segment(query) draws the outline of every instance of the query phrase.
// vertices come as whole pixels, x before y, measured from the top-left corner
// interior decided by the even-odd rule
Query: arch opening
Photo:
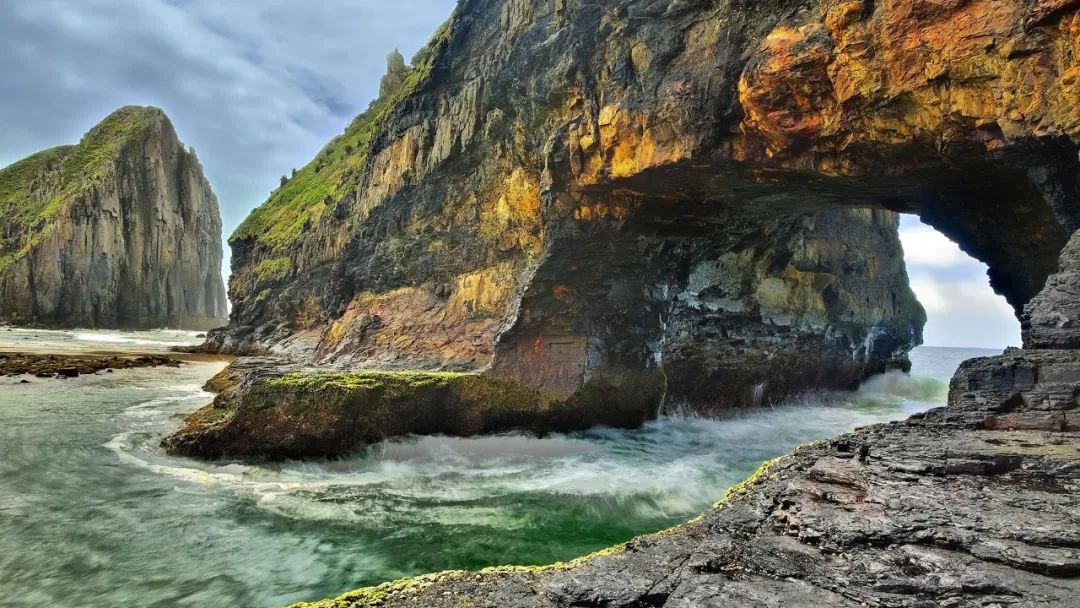
[[[1021,347],[1021,327],[1013,308],[1004,297],[994,292],[988,279],[988,266],[967,254],[954,242],[940,232],[920,221],[917,216],[904,214],[900,220],[899,237],[903,247],[905,263],[911,288],[927,314],[927,321],[923,331],[923,346],[999,349],[1011,346]]]
[[[643,413],[654,412],[657,391],[699,413],[780,400],[808,389],[854,388],[869,375],[911,365],[906,354],[922,342],[926,315],[908,284],[899,234],[901,214],[915,214],[930,233],[953,243],[958,265],[986,274],[988,283],[970,281],[971,297],[983,297],[1008,333],[991,346],[1018,345],[1016,320],[1057,266],[1058,255],[1078,221],[1074,174],[1060,169],[1075,164],[1075,152],[1052,141],[972,161],[941,158],[904,170],[834,175],[723,160],[666,164],[623,179],[585,186],[557,182],[543,195],[546,220],[544,251],[514,317],[497,339],[492,371],[569,395],[585,389],[591,399],[612,405],[637,400]],[[656,371],[658,390],[624,395],[613,389],[621,378],[641,377],[643,371]],[[932,313],[939,313],[954,295],[930,292],[926,276],[914,283],[923,289]],[[968,346],[991,345],[985,333]],[[588,387],[600,381],[600,397]]]

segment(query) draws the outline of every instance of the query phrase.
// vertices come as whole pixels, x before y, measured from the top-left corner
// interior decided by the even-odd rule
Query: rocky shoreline
[[[116,355],[98,356],[80,355],[76,356],[45,354],[8,354],[0,353],[0,375],[12,376],[31,375],[41,378],[68,378],[86,374],[132,368],[165,366],[174,367],[181,365],[181,361],[169,357],[157,355]]]
[[[512,430],[541,431],[585,429],[598,424],[617,427],[637,427],[654,417],[662,394],[660,380],[652,376],[593,379],[587,389],[570,395],[551,394],[513,379],[483,373],[461,372],[365,370],[342,371],[317,369],[268,358],[240,358],[208,382],[205,389],[218,393],[213,403],[190,415],[182,428],[162,441],[170,454],[202,458],[280,459],[338,457],[390,437],[412,434],[441,434],[465,436]]]
[[[948,406],[895,423],[864,428],[837,438],[808,445],[766,465],[708,512],[683,526],[645,537],[571,563],[540,567],[499,567],[476,572],[455,571],[418,577],[347,593],[334,600],[298,604],[293,608],[422,607],[550,608],[576,606],[694,608],[728,606],[1080,606],[1080,448],[1080,351],[1010,350],[1001,356],[965,361],[952,381]]]

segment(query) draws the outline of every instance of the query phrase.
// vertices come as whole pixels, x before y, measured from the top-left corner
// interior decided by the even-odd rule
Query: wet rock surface
[[[1048,410],[1065,417],[1080,416],[1072,375],[1080,373],[1080,351],[1017,352],[965,362],[951,386],[949,406],[901,422],[864,428],[837,438],[808,445],[764,466],[757,475],[735,489],[712,510],[688,524],[571,563],[542,568],[497,568],[477,573],[450,572],[364,589],[306,607],[559,607],[580,606],[689,608],[731,606],[1059,606],[1080,607],[1080,428],[1044,418]],[[1001,414],[1035,417],[1035,423],[1004,425]]]
[[[390,437],[412,434],[440,434],[460,436],[515,430],[540,432],[552,430],[578,430],[601,424],[616,427],[637,427],[655,415],[655,403],[662,397],[662,379],[655,376],[593,379],[588,390],[570,397],[549,394],[518,381],[479,373],[366,370],[322,370],[273,359],[241,358],[210,380],[204,388],[218,393],[213,403],[190,415],[181,429],[164,439],[163,446],[172,454],[208,458],[270,459],[339,457]]]
[[[154,355],[71,356],[65,355],[25,354],[8,354],[0,353],[0,375],[15,376],[28,374],[43,378],[68,378],[86,374],[122,369],[165,366],[174,367],[181,365],[180,361],[169,357]]]

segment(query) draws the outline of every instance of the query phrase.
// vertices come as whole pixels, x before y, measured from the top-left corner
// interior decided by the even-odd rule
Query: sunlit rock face
[[[142,328],[166,326],[206,330],[223,325],[227,314],[225,291],[221,276],[221,223],[216,199],[193,152],[182,145],[166,115],[156,108],[123,107],[89,131],[78,145],[48,149],[0,171],[0,321],[71,327]]]
[[[566,396],[593,382],[659,369],[670,401],[704,409],[759,402],[812,386],[846,386],[903,358],[919,340],[924,316],[907,287],[893,212],[916,213],[990,266],[992,284],[1018,310],[1038,292],[1080,217],[1077,203],[1078,65],[1080,22],[1072,5],[999,0],[956,2],[789,2],[475,0],[463,2],[403,75],[398,67],[379,101],[278,190],[232,237],[234,312],[227,328],[211,335],[210,348],[243,352],[271,350],[297,359],[347,367],[489,370]]]

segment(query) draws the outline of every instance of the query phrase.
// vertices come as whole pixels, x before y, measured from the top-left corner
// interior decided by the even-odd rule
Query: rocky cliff
[[[212,334],[209,347],[243,353],[267,353],[343,368],[487,370],[562,397],[601,382],[654,372],[670,405],[709,409],[774,400],[809,386],[847,387],[889,365],[904,365],[907,350],[919,342],[924,316],[907,285],[893,211],[870,208],[871,191],[845,209],[805,179],[793,192],[781,191],[775,179],[752,174],[729,157],[737,110],[734,64],[717,73],[717,60],[751,48],[757,25],[729,40],[714,8],[617,2],[607,8],[521,1],[464,3],[407,68],[393,55],[380,99],[274,194],[232,235],[234,312],[228,328]]]
[[[15,324],[38,323],[51,326],[124,328],[173,327],[204,330],[222,325],[228,311],[221,275],[221,223],[216,199],[194,153],[182,145],[164,112],[150,107],[126,107],[116,111],[90,130],[79,144],[48,149],[0,170],[0,319]]]
[[[405,370],[479,371],[543,390],[550,402],[591,394],[603,410],[636,399],[635,412],[658,411],[657,394],[669,405],[703,410],[764,402],[810,387],[843,387],[902,359],[919,338],[923,315],[907,287],[895,233],[895,212],[916,213],[989,266],[991,283],[1020,313],[1056,267],[1059,252],[1079,222],[1077,142],[1080,138],[1076,7],[1065,1],[974,0],[958,2],[641,1],[467,0],[404,70],[395,56],[380,99],[257,209],[232,237],[234,311],[228,327],[212,334],[207,348],[282,356],[293,362]],[[612,390],[646,376],[653,388],[627,394]]]

